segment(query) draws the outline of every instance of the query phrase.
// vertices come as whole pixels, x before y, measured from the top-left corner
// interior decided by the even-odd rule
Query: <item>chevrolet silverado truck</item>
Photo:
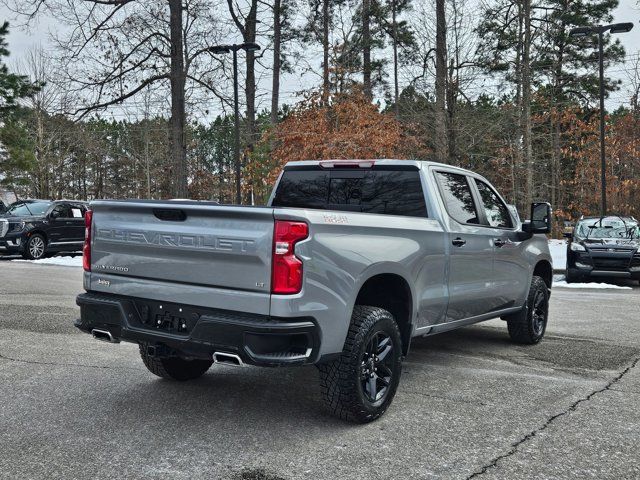
[[[412,337],[436,334],[497,317],[506,320],[509,335],[517,343],[536,344],[545,334],[552,277],[552,263],[545,234],[550,230],[551,211],[548,203],[532,204],[530,220],[522,224],[488,180],[467,170],[430,162],[390,160],[359,161],[305,161],[286,164],[266,207],[231,206],[185,201],[93,201],[86,215],[86,238],[83,251],[85,292],[76,298],[82,314],[75,326],[101,340],[137,342],[143,363],[156,376],[181,381],[199,378],[215,363],[265,366],[318,365],[322,395],[330,412],[348,421],[369,422],[381,416],[389,407],[400,381],[402,359],[408,354]]]

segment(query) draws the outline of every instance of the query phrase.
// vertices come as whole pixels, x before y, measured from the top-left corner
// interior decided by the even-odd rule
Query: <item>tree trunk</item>
[[[559,111],[554,107],[551,114],[553,133],[553,149],[551,165],[551,203],[554,209],[559,205],[557,205],[559,194],[559,172],[561,152],[561,137]]]
[[[272,87],[271,110],[271,123],[274,127],[278,121],[279,98],[280,76],[280,70],[281,66],[280,62],[281,48],[281,0],[274,0],[273,10],[274,16],[274,23],[273,68]]]
[[[398,52],[397,29],[397,0],[392,0],[391,10],[392,8],[392,36],[394,81],[394,109],[397,120],[400,116],[399,107],[399,91],[398,68]]]
[[[435,127],[434,131],[435,135],[435,153],[437,161],[447,164],[448,158],[447,131],[446,126],[446,62],[446,29],[445,6],[445,0],[436,0],[436,72],[435,91],[436,95],[435,108]]]
[[[329,24],[330,20],[329,11],[329,4],[330,0],[323,0],[323,38],[322,42],[323,46],[323,92],[322,92],[324,103],[328,100],[330,89],[329,64]]]
[[[371,44],[370,21],[370,4],[371,0],[363,0],[362,5],[362,39],[363,61],[363,91],[366,96],[370,98],[372,97],[371,71]]]
[[[255,112],[256,96],[255,59],[255,52],[250,50],[246,52],[246,73],[245,84],[246,106],[246,128],[247,140],[246,144],[248,152],[252,152],[257,141],[257,133]],[[247,43],[254,43],[256,39],[257,9],[257,0],[251,0],[251,8],[247,17],[244,40]],[[246,201],[250,204],[250,193],[247,193]],[[250,185],[246,192],[251,191]]]
[[[524,160],[526,167],[525,204],[525,208],[532,202],[533,194],[533,171],[534,167],[533,163],[532,144],[531,103],[531,67],[530,62],[531,40],[531,0],[523,0],[524,30],[524,38],[522,62],[522,102],[523,150]]]
[[[187,194],[187,171],[185,125],[186,121],[185,108],[185,72],[183,48],[182,23],[182,15],[183,11],[182,0],[169,0],[170,19],[171,55],[170,77],[171,91],[171,116],[169,129],[170,133],[170,160],[172,167],[171,171],[172,195],[177,198],[185,198]]]
[[[447,130],[448,152],[450,163],[454,165],[458,165],[457,151],[456,122],[457,86],[457,79],[454,60],[453,57],[450,61],[446,93]]]

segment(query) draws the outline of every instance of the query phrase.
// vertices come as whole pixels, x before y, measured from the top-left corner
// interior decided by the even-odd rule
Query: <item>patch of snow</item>
[[[553,266],[554,270],[564,270],[566,267],[566,258],[567,242],[564,240],[551,239],[549,242],[549,247],[553,262]]]
[[[64,256],[47,258],[36,260],[12,260],[15,262],[21,262],[37,264],[48,265],[64,266],[73,267],[83,267],[83,260],[81,255],[71,257],[73,256]]]
[[[553,280],[553,287],[556,288],[583,289],[633,289],[629,286],[625,286],[603,283],[566,283],[564,275],[554,275]]]

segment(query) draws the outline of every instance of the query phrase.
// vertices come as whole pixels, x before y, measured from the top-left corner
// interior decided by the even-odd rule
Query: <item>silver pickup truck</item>
[[[552,279],[552,263],[545,234],[549,232],[551,213],[548,203],[532,204],[531,220],[523,224],[486,179],[467,170],[430,162],[389,160],[310,161],[287,164],[266,207],[224,206],[211,203],[183,201],[94,201],[86,218],[86,238],[84,248],[84,290],[76,299],[82,314],[75,326],[101,340],[138,342],[142,361],[153,374],[176,381],[201,377],[214,363],[269,366],[317,364],[322,393],[330,412],[346,420],[368,422],[381,416],[391,403],[400,379],[402,358],[408,354],[412,337],[430,335],[497,317],[506,320],[510,337],[518,343],[539,343],[545,332]]]

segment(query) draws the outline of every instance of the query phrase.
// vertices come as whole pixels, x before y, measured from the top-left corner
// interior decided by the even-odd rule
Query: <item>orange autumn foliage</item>
[[[606,133],[606,152],[607,204],[609,213],[640,216],[640,118],[631,112],[620,116],[607,118]],[[566,137],[568,141],[562,152],[569,158],[575,161],[575,174],[573,178],[565,180],[562,184],[573,194],[567,213],[568,217],[580,215],[597,215],[600,211],[600,164],[599,135],[597,119],[593,118],[586,122],[582,121],[576,122],[576,127]]]
[[[323,103],[320,94],[313,94],[298,104],[276,128],[265,133],[257,147],[246,169],[257,204],[266,201],[267,192],[274,183],[284,164],[291,161],[304,160],[389,158],[403,159],[423,157],[428,153],[420,145],[408,126],[399,122],[391,113],[381,113],[376,106],[359,91],[334,95],[328,103]]]

